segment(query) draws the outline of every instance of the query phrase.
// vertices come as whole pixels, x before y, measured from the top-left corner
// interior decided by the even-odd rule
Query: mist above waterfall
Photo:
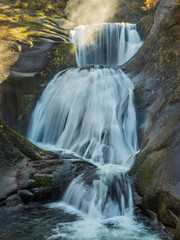
[[[83,25],[90,24],[106,22],[112,19],[113,17],[116,13],[118,4],[118,0],[110,0],[112,1],[106,0],[79,0],[70,0],[68,4],[66,9],[66,13],[69,19],[73,22],[79,25],[85,24]]]

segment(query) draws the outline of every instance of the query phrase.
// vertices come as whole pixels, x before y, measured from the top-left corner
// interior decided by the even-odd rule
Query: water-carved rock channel
[[[29,211],[26,215],[28,226],[24,227],[24,232],[30,232],[23,239],[32,239],[35,235],[36,239],[72,239],[76,240],[82,239],[136,240],[147,240],[166,239],[165,237],[152,233],[152,229],[145,225],[135,217],[131,188],[127,174],[133,163],[138,150],[136,127],[136,116],[133,98],[133,84],[127,75],[115,66],[122,64],[131,58],[143,44],[136,29],[136,24],[98,24],[90,26],[78,26],[71,33],[71,41],[76,45],[76,56],[78,68],[68,69],[57,74],[47,86],[36,106],[31,119],[28,131],[28,139],[40,147],[57,152],[64,149],[74,153],[97,166],[97,174],[98,178],[93,180],[91,185],[87,184],[82,174],[73,180],[66,191],[61,201],[54,203]],[[19,224],[23,221],[23,209],[18,218]],[[12,228],[16,229],[15,222]]]

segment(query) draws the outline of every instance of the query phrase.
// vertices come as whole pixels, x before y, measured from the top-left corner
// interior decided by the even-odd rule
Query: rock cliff
[[[63,18],[52,14],[45,16],[46,12],[40,12],[39,10],[28,8],[24,2],[19,1],[18,5],[9,1],[5,1],[1,0],[0,3],[0,116],[8,125],[22,134],[25,135],[31,114],[34,106],[45,86],[55,73],[66,68],[76,66],[75,53],[75,48],[73,44],[69,43],[69,31],[74,25]]]
[[[165,226],[176,228],[177,222],[180,215],[180,158],[179,134],[180,130],[179,120],[180,98],[180,86],[179,82],[180,76],[180,71],[179,60],[180,52],[179,48],[180,42],[179,5],[178,1],[165,0],[161,0],[157,9],[150,32],[142,47],[136,55],[126,64],[122,67],[126,73],[130,76],[135,84],[135,99],[137,107],[138,119],[138,126],[140,146],[140,152],[137,156],[136,161],[130,173],[134,180],[135,188],[143,200],[143,206],[147,211],[150,210],[156,212],[158,217]]]

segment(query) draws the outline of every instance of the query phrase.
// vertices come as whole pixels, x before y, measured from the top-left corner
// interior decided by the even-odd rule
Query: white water
[[[63,224],[58,224],[53,231],[52,236],[45,239],[80,239],[84,240],[97,239],[147,240],[159,239],[147,233],[144,228],[134,221],[132,193],[127,174],[127,172],[132,165],[138,150],[137,146],[136,117],[133,99],[133,85],[131,81],[120,69],[116,69],[97,66],[92,66],[85,69],[71,69],[58,73],[48,85],[37,104],[32,116],[29,128],[28,137],[31,141],[40,146],[51,150],[58,151],[64,149],[79,155],[97,165],[97,179],[93,180],[91,185],[86,184],[83,174],[73,180],[69,186],[61,202],[52,204],[49,207],[75,210],[76,214],[81,218],[73,223]],[[88,26],[82,26],[75,28],[71,35],[72,42],[75,42],[77,48],[76,55],[77,62],[79,66],[84,66],[91,63],[111,65],[121,64],[128,60],[137,50],[142,43],[139,38],[138,42],[134,41],[137,35],[134,25],[124,24],[102,24],[89,27],[101,31],[98,39],[87,43],[85,36],[89,28]]]
[[[98,173],[99,178],[93,181],[92,186],[87,186],[83,179],[83,175],[81,175],[77,178],[73,180],[63,198],[63,201],[71,205],[85,213],[91,218],[100,220],[114,217],[119,216],[127,215],[132,216],[133,212],[132,194],[129,182],[125,172],[128,170],[117,165],[107,164],[103,166],[99,166]]]
[[[76,59],[78,67],[82,67],[91,64],[101,64],[111,66],[115,66],[123,64],[127,61],[136,53],[143,43],[143,42],[140,38],[139,34],[136,29],[136,24],[120,23],[107,23],[105,24],[96,24],[88,26],[79,26],[74,29],[71,33],[71,41],[75,44],[76,48]]]
[[[92,68],[89,70],[81,70],[77,69],[69,70],[62,74],[57,74],[47,87],[44,92],[35,109],[30,124],[29,138],[32,142],[52,145],[53,149],[67,149],[95,162],[119,164],[125,166],[131,165],[137,150],[136,123],[135,109],[133,103],[133,85],[129,78],[120,70],[104,68]]]

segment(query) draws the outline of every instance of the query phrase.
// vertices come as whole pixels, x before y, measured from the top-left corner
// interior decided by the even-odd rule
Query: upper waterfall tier
[[[75,43],[76,49],[76,59],[78,67],[83,67],[89,64],[100,64],[104,65],[113,66],[121,65],[128,61],[138,50],[141,46],[143,42],[141,40],[139,34],[136,29],[136,25],[127,23],[105,23],[101,24],[98,24],[82,26],[78,26],[71,31],[70,38],[71,42]]]

